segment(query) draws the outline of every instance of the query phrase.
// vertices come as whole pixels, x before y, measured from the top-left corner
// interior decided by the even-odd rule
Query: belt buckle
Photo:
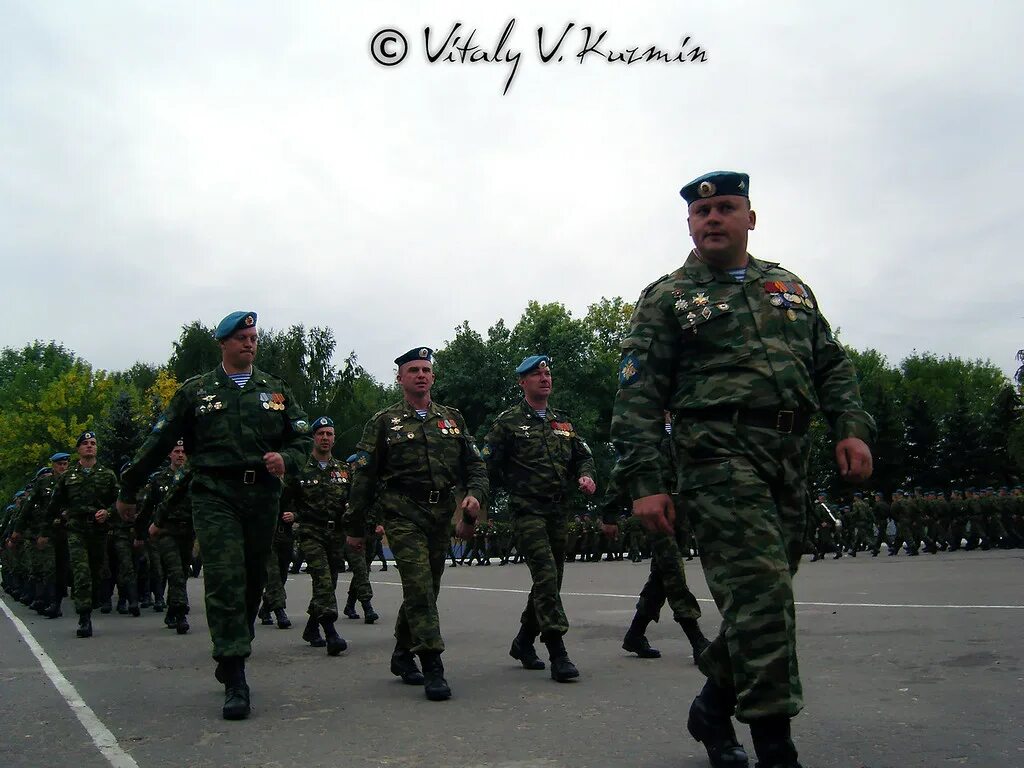
[[[256,471],[251,469],[249,470],[245,470],[243,474],[243,484],[248,485],[252,485],[255,483],[256,475]]]
[[[435,504],[439,503],[441,491],[439,490],[432,490],[429,492],[427,504]]]
[[[780,410],[777,415],[777,420],[776,427],[777,431],[784,434],[792,434],[795,423],[795,412],[791,410]]]
[[[332,533],[335,529],[336,522],[332,520],[328,520],[327,523],[327,530]]]

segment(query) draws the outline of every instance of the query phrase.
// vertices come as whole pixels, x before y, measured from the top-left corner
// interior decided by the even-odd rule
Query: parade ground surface
[[[300,640],[310,588],[308,575],[291,575],[286,586],[293,629],[259,626],[247,673],[253,693],[253,715],[244,722],[226,722],[219,717],[224,689],[215,682],[202,603],[202,580],[190,580],[192,633],[178,637],[148,608],[141,617],[94,614],[95,638],[78,641],[71,602],[64,601],[65,618],[47,621],[4,595],[0,627],[0,764],[6,768],[93,768],[253,766],[304,768],[363,766],[493,768],[706,767],[706,755],[684,730],[689,703],[702,683],[677,625],[665,616],[647,634],[663,658],[643,661],[619,648],[649,563],[566,564],[564,602],[572,625],[566,644],[582,673],[578,682],[558,685],[546,672],[526,671],[506,655],[530,584],[525,565],[492,566],[448,568],[440,599],[447,676],[455,694],[449,702],[426,702],[421,688],[402,685],[388,670],[394,616],[401,597],[397,570],[372,573],[380,622],[372,626],[342,618],[338,625],[351,646],[341,657],[330,658]],[[1024,551],[1012,550],[896,557],[860,557],[802,564],[797,580],[800,656],[806,707],[793,726],[805,768],[943,766],[1024,766]],[[712,635],[718,618],[696,560],[687,569],[705,614],[701,624]],[[748,731],[738,730],[755,763]],[[343,600],[348,573],[338,586]]]

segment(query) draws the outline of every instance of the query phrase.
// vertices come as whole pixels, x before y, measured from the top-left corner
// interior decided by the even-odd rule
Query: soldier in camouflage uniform
[[[872,513],[870,505],[865,501],[863,493],[855,491],[852,509],[852,514],[854,526],[850,543],[851,555],[855,557],[859,551],[869,549],[872,530]]]
[[[165,627],[176,629],[177,634],[184,635],[191,629],[187,619],[190,609],[187,591],[187,579],[189,575],[194,534],[191,500],[189,489],[194,473],[185,467],[187,459],[183,440],[179,440],[169,455],[170,466],[158,473],[150,483],[150,491],[146,496],[145,505],[149,507],[149,511],[140,511],[139,518],[149,517],[147,532],[156,547],[167,582],[167,612],[164,618]]]
[[[749,723],[760,768],[791,768],[800,764],[790,736],[790,719],[802,709],[802,690],[798,671],[792,578],[797,570],[808,513],[807,473],[810,444],[808,430],[812,414],[822,410],[834,432],[840,475],[851,482],[868,478],[872,459],[865,441],[873,436],[874,422],[862,407],[854,368],[819,310],[813,292],[794,275],[775,264],[751,258],[746,249],[748,234],[755,224],[745,173],[717,172],[690,182],[681,191],[689,206],[688,228],[696,246],[683,266],[648,287],[639,298],[623,348],[611,432],[621,476],[646,527],[672,534],[675,513],[666,476],[667,459],[660,449],[665,410],[671,410],[678,456],[679,494],[701,547],[701,559],[709,587],[723,618],[722,630],[698,661],[708,681],[690,709],[688,729],[706,747],[713,766],[746,765],[746,754],[736,739],[730,716]]]
[[[837,540],[836,522],[824,491],[817,491],[816,499],[811,508],[811,519],[816,527],[815,546],[815,553],[811,562],[819,561],[824,558],[825,554],[830,553],[834,555],[834,559],[842,558],[842,550]]]
[[[118,515],[112,515],[108,522],[107,540],[108,560],[111,572],[106,584],[107,595],[112,593],[115,580],[118,590],[117,612],[122,615],[130,613],[134,618],[141,615],[136,566],[135,529],[136,519],[126,519]],[[119,473],[128,467],[126,462],[120,469]]]
[[[46,607],[40,612],[48,618],[56,618],[62,616],[61,603],[64,595],[62,585],[58,585],[58,561],[53,520],[49,513],[48,504],[57,481],[69,466],[69,453],[57,452],[50,457],[51,471],[47,476],[37,477],[29,501],[31,507],[28,513],[31,517],[30,522],[35,534],[34,544],[36,549],[35,560],[38,569],[37,576],[42,586]]]
[[[537,655],[534,644],[538,634],[547,648],[551,665],[551,677],[561,683],[579,677],[579,672],[568,656],[563,639],[569,626],[560,595],[563,574],[568,520],[567,502],[575,489],[591,496],[596,490],[594,461],[589,447],[576,431],[567,413],[549,406],[552,381],[550,358],[544,354],[525,357],[515,371],[525,397],[516,405],[499,414],[485,437],[484,455],[492,488],[502,486],[508,491],[508,505],[518,550],[525,555],[532,579],[531,590],[509,653],[527,669],[540,670],[546,667]]]
[[[871,512],[875,526],[876,532],[874,543],[870,551],[873,557],[878,557],[882,543],[886,544],[888,550],[892,552],[892,545],[889,543],[887,531],[890,517],[890,506],[886,501],[882,491],[875,491],[874,496],[874,501]]]
[[[79,458],[76,464],[58,478],[48,504],[48,514],[51,520],[62,516],[66,519],[73,580],[73,598],[79,619],[76,635],[83,638],[92,636],[91,612],[108,572],[106,557],[107,525],[118,494],[118,483],[115,472],[96,463],[97,444],[94,432],[86,431],[81,434],[76,445]],[[129,519],[118,512],[117,517],[122,520]]]
[[[295,476],[287,479],[282,499],[282,509],[290,512],[298,527],[298,537],[301,556],[306,562],[312,585],[312,596],[307,609],[308,619],[301,637],[315,647],[327,647],[328,656],[337,656],[347,648],[347,642],[338,634],[335,624],[339,616],[336,593],[338,575],[345,563],[345,542],[341,523],[348,497],[349,483],[349,468],[332,457],[335,436],[333,420],[321,416],[312,423],[313,451],[308,460]],[[324,631],[326,639],[320,635],[320,626]]]
[[[365,546],[366,524],[382,522],[399,569],[404,599],[395,625],[396,646],[391,659],[391,671],[409,685],[423,684],[428,700],[443,700],[452,696],[440,657],[445,647],[440,631],[437,600],[447,552],[451,516],[458,489],[465,489],[466,495],[458,505],[462,519],[458,522],[460,538],[468,538],[488,492],[486,467],[459,411],[432,401],[429,393],[434,381],[431,349],[422,348],[409,351],[395,360],[398,369],[397,380],[405,396],[402,401],[375,414],[367,424],[357,448],[356,469],[345,521],[348,544],[360,552]],[[418,654],[424,671],[418,669],[413,653]]]
[[[137,491],[181,436],[195,474],[190,484],[194,524],[203,555],[206,611],[217,667],[215,675],[225,686],[224,719],[242,719],[250,714],[250,692],[244,674],[245,659],[250,655],[254,623],[265,583],[281,491],[281,477],[287,472],[296,472],[306,460],[311,446],[307,417],[283,381],[253,366],[258,342],[255,312],[234,312],[223,319],[214,333],[222,351],[222,363],[215,370],[189,379],[179,388],[124,476],[118,507],[133,516]]]
[[[48,550],[38,543],[41,518],[46,516],[40,513],[40,501],[44,512],[55,480],[52,467],[41,467],[36,473],[31,483],[26,488],[24,499],[12,524],[12,537],[25,542],[21,548],[26,560],[28,583],[27,594],[29,607],[40,615],[44,615],[50,603],[47,585],[47,572],[54,568],[47,568],[47,560],[53,561],[52,547]]]
[[[34,598],[35,588],[31,578],[32,559],[31,544],[26,542],[22,532],[25,528],[24,521],[24,515],[27,505],[27,500],[31,497],[32,483],[30,483],[15,493],[15,507],[8,521],[6,533],[7,541],[7,547],[11,557],[11,567],[16,575],[17,586],[13,595],[16,600],[27,606],[31,604]]]
[[[896,524],[896,530],[892,546],[889,551],[889,556],[896,556],[905,545],[909,556],[915,556],[919,555],[920,541],[920,532],[917,526],[912,500],[904,489],[897,489],[893,494],[890,508],[892,516]]]

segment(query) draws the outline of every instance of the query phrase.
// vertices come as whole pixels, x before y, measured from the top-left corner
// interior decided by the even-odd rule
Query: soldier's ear
[[[756,213],[752,208],[749,212],[749,218],[748,231],[754,231],[756,224]]]

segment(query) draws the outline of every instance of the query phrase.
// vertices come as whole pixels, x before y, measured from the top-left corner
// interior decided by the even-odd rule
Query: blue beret
[[[63,461],[70,459],[70,454],[65,452],[59,452],[52,455],[49,460],[52,462]]]
[[[680,194],[686,201],[688,205],[698,200],[725,195],[736,195],[749,198],[749,176],[743,173],[728,171],[715,171],[699,177],[688,183],[680,190]]]
[[[855,492],[853,495],[854,498],[862,498],[863,494],[860,492]]]
[[[78,438],[76,443],[76,447],[80,446],[84,442],[89,439],[96,439],[95,432],[91,431],[84,431]]]
[[[551,359],[545,355],[535,355],[524,358],[516,369],[516,374],[521,377],[537,368],[546,368],[550,366]]]
[[[357,453],[356,455],[355,453],[351,455],[346,459],[346,463],[351,464],[355,462],[357,458]]]
[[[49,475],[53,474],[53,469],[50,467],[42,467],[36,472],[34,480],[40,477],[45,475]]]
[[[423,360],[430,363],[433,363],[433,349],[422,347],[410,350],[394,360],[395,364],[399,366],[415,360]]]
[[[257,313],[250,311],[237,311],[231,313],[221,320],[217,327],[214,335],[216,340],[220,341],[229,337],[237,331],[241,329],[256,327]]]
[[[322,416],[311,423],[311,432],[315,432],[319,429],[326,427],[334,427],[334,423],[333,420],[326,416]]]
[[[14,498],[19,498],[25,495],[25,491],[23,490],[19,490],[14,493]]]

